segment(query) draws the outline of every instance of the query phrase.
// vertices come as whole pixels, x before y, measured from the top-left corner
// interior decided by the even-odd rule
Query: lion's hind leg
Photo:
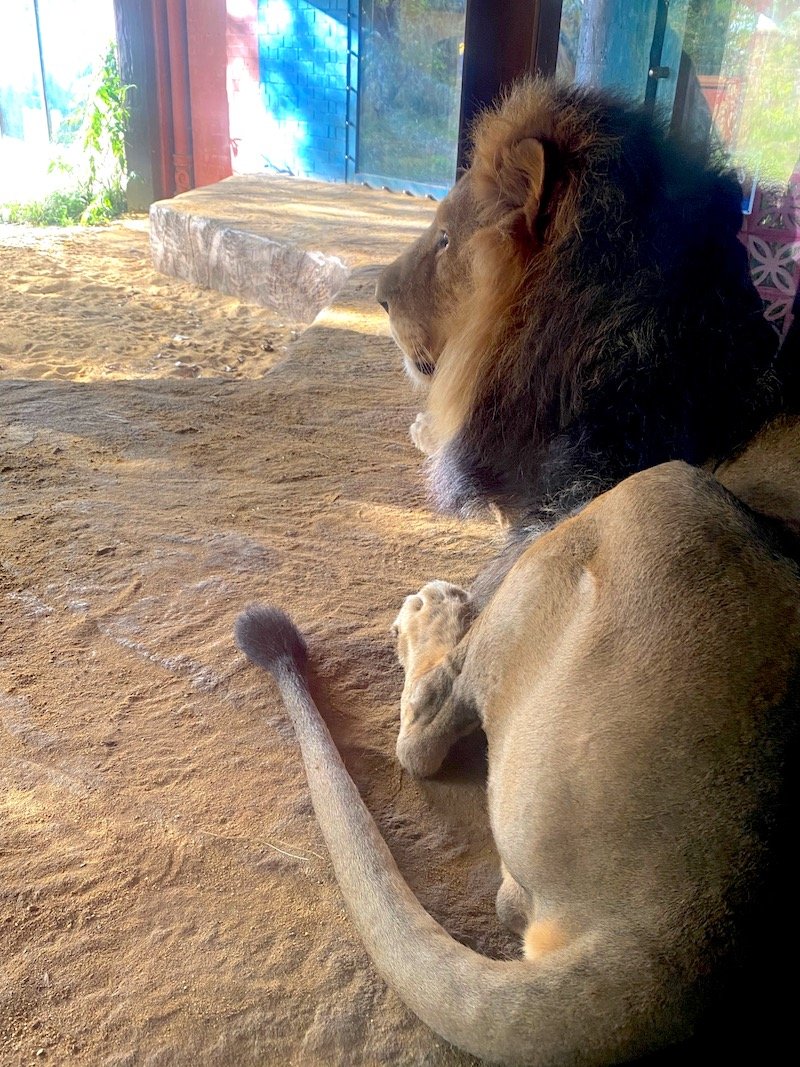
[[[505,864],[501,864],[502,881],[496,896],[496,910],[498,918],[502,925],[519,936],[523,936],[529,924],[531,911],[531,901],[529,896],[523,888],[513,877],[506,868]]]
[[[470,595],[459,587],[445,581],[431,581],[417,593],[406,598],[394,624],[398,645],[398,657],[405,670],[405,681],[401,701],[401,725],[397,743],[397,756],[402,765],[416,776],[424,777],[437,772],[454,742],[478,726],[478,714],[472,702],[454,693],[454,684],[458,677],[463,656],[462,640],[470,627],[474,614]]]

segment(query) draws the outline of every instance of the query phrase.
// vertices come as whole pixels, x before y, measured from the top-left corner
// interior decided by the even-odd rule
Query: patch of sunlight
[[[227,93],[229,104],[230,138],[233,151],[233,165],[237,174],[263,171],[263,152],[252,136],[253,132],[260,130],[267,117],[258,81],[252,75],[243,57],[235,57],[229,62],[227,70]]]
[[[344,329],[359,333],[373,335],[377,333],[388,334],[388,315],[376,305],[375,311],[361,307],[357,309],[350,309],[339,307],[330,307],[322,310],[315,320],[315,324],[333,328]]]
[[[46,138],[24,140],[0,135],[0,204],[15,202],[27,202],[43,198],[58,186],[61,176],[52,174],[48,170],[52,154],[52,148]]]
[[[373,529],[383,534],[395,537],[400,530],[404,535],[416,530],[421,533],[444,532],[452,533],[464,538],[475,535],[481,540],[494,536],[497,531],[497,524],[490,519],[471,519],[466,524],[463,519],[444,515],[417,506],[404,508],[394,505],[353,501],[352,505],[356,509],[359,521],[367,524]]]
[[[397,217],[393,212],[394,205],[387,205],[383,202],[379,205],[368,205],[362,210],[350,204],[341,207],[325,204],[318,205],[305,201],[288,201],[284,207],[301,217],[326,219],[337,218],[351,220],[363,219],[372,224],[377,218],[381,218],[398,230],[410,230],[419,231],[429,224],[430,219],[421,217]],[[415,201],[398,201],[397,207],[405,213],[417,210],[422,214],[433,216],[435,210],[432,206],[429,213],[427,202],[420,200]]]
[[[252,13],[252,0],[227,0],[227,13],[229,18],[243,20],[249,19]]]
[[[258,21],[258,29],[259,35],[284,35],[290,33],[293,19],[292,12],[286,0],[268,0],[260,7]]]
[[[39,62],[39,46],[33,5],[29,2],[4,2],[0,16],[0,95],[4,99],[0,137],[0,203],[23,202],[42,199],[63,184],[63,175],[49,173],[48,168],[53,156],[62,152],[62,146],[49,141]],[[62,121],[77,115],[84,105],[91,82],[90,71],[95,68],[109,41],[115,37],[113,0],[38,0],[43,58],[45,62],[52,134],[55,141]]]
[[[309,123],[293,104],[290,90],[284,80],[264,86],[265,102],[266,106],[262,113],[258,136],[251,150],[260,154],[263,164],[280,172],[297,173],[303,169],[302,151],[307,140]]]
[[[11,788],[5,791],[3,795],[3,807],[8,815],[12,818],[21,819],[37,818],[43,814],[42,804],[36,799],[31,791]]]

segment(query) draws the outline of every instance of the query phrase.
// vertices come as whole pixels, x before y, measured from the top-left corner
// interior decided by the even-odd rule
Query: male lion
[[[699,464],[729,455],[782,405],[781,386],[775,363],[776,340],[750,278],[746,253],[737,235],[741,225],[741,190],[731,174],[671,142],[643,113],[595,91],[531,80],[518,86],[498,109],[486,112],[475,127],[472,165],[440,206],[429,229],[381,275],[376,291],[413,379],[430,385],[428,409],[411,434],[431,456],[430,478],[435,501],[444,509],[466,511],[492,503],[518,528],[544,518],[548,523],[633,472],[673,458]]]
[[[413,1011],[446,1040],[493,1063],[575,1066],[620,1063],[711,1030],[715,1062],[769,1062],[771,1031],[757,997],[777,972],[762,965],[760,948],[781,949],[794,939],[794,915],[781,900],[781,889],[793,896],[784,858],[797,834],[787,792],[798,703],[797,667],[800,644],[800,569],[781,540],[712,477],[682,463],[669,463],[632,476],[530,545],[473,624],[467,593],[436,581],[405,601],[397,620],[400,657],[406,669],[397,757],[415,775],[435,774],[455,740],[480,725],[488,736],[488,811],[504,877],[496,900],[499,918],[523,937],[523,960],[489,960],[454,940],[428,915],[407,887],[345,768],[306,687],[304,642],[285,614],[253,606],[237,619],[236,643],[251,659],[275,674],[300,743],[315,810],[347,908],[376,967]],[[748,1061],[742,1050],[755,1047],[761,1058]]]
[[[800,697],[800,527],[784,521],[800,515],[798,435],[779,419],[724,465],[725,481],[682,460],[709,464],[734,454],[782,404],[780,367],[736,238],[739,216],[734,185],[717,171],[668,146],[643,116],[598,94],[527,83],[479,122],[472,168],[440,207],[432,230],[386,272],[377,288],[412,374],[431,378],[429,417],[416,425],[433,451],[433,487],[441,504],[466,510],[484,502],[502,509],[518,530],[512,550],[476,593],[437,580],[405,600],[395,623],[404,671],[397,756],[413,775],[435,775],[456,740],[480,726],[488,739],[490,821],[502,865],[497,914],[522,940],[521,960],[488,960],[457,942],[432,920],[407,887],[350,778],[308,691],[304,640],[281,611],[253,606],[237,619],[236,643],[251,659],[274,673],[297,733],[319,822],[349,911],[376,966],[410,1007],[441,1036],[490,1062],[574,1066],[618,1063],[707,1036],[718,1060],[757,1052],[768,1063],[772,1020],[764,1023],[775,949],[795,933],[786,868],[795,824],[796,725]]]

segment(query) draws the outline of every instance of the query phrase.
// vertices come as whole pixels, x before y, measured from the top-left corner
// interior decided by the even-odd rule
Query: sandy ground
[[[0,301],[0,377],[54,379],[86,382],[145,378],[260,377],[281,358],[307,324],[288,321],[283,315],[179,282],[151,269],[146,218],[133,218],[103,230],[36,228],[0,225],[0,258],[2,262]]]
[[[496,956],[516,951],[493,917],[498,871],[485,820],[482,753],[467,747],[439,779],[423,784],[403,776],[393,758],[401,677],[388,631],[402,597],[433,576],[467,582],[494,549],[494,528],[435,517],[426,507],[419,460],[406,435],[416,407],[380,309],[372,302],[375,268],[360,269],[332,308],[292,344],[294,323],[152,272],[143,220],[100,231],[55,233],[6,228],[0,232],[0,1025],[0,1064],[172,1065],[207,1064],[469,1064],[410,1015],[373,971],[346,916],[315,822],[296,745],[271,682],[234,650],[231,634],[234,616],[251,599],[273,601],[291,610],[308,633],[316,667],[325,680],[329,721],[352,772],[407,878],[434,916],[462,940]]]

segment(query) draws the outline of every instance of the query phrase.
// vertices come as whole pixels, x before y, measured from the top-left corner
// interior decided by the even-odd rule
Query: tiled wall
[[[752,212],[745,217],[742,236],[748,250],[751,272],[754,281],[765,304],[765,313],[783,335],[787,333],[792,320],[792,309],[800,280],[800,167],[798,167],[785,190],[764,189],[758,188],[755,193]]]

